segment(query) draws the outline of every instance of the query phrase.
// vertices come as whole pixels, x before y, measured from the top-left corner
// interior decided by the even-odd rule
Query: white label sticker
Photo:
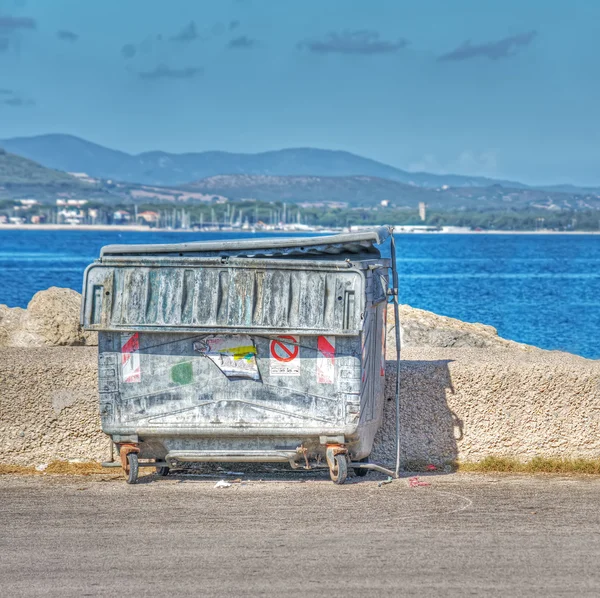
[[[141,381],[141,372],[139,348],[139,333],[130,334],[121,334],[122,374],[124,383],[137,383]]]
[[[333,384],[335,376],[335,336],[319,336],[318,339],[317,372],[317,382],[324,384]]]
[[[300,376],[299,336],[284,335],[271,340],[269,345],[270,355],[270,376]]]
[[[194,351],[206,356],[230,379],[249,379],[259,381],[260,377],[256,361],[256,348],[253,339],[246,335],[232,335],[228,336],[209,336],[193,343]]]

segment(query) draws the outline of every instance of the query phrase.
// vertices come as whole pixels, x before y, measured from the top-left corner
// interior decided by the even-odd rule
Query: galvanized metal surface
[[[281,262],[235,259],[223,264],[220,260],[195,258],[184,261],[168,259],[159,262],[139,259],[136,263],[94,264],[86,270],[82,317],[84,328],[91,330],[144,330],[195,331],[200,328],[212,330],[295,331],[312,331],[330,334],[356,335],[362,327],[366,291],[383,300],[387,286],[387,260],[370,260],[356,264],[320,262]]]
[[[278,256],[314,255],[319,254],[332,255],[346,253],[352,254],[367,253],[378,253],[373,244],[382,244],[390,235],[390,227],[381,227],[375,230],[316,237],[304,237],[284,238],[272,237],[266,238],[172,244],[132,245],[110,245],[103,248],[101,252],[101,257],[133,255],[159,255],[200,254],[206,257],[212,255],[224,256],[229,255],[241,255],[245,257]]]
[[[386,229],[380,233],[335,236],[335,243],[318,238],[320,248],[344,247],[336,258],[306,260],[273,258],[207,257],[195,245],[184,258],[171,251],[153,252],[150,247],[128,256],[116,255],[115,250],[86,270],[82,319],[87,329],[99,330],[99,364],[100,410],[103,430],[119,443],[128,442],[140,445],[140,457],[171,461],[196,460],[292,461],[324,464],[327,445],[339,444],[351,459],[361,459],[369,454],[383,411],[386,300],[388,260],[382,259],[372,243],[383,238]],[[367,244],[353,260],[343,258],[355,243]],[[250,249],[257,252],[261,248],[252,240]]]

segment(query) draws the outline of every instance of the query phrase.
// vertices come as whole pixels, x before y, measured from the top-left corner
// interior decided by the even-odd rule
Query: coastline
[[[196,229],[182,229],[160,228],[138,225],[94,225],[84,224],[80,225],[58,224],[0,224],[0,231],[10,230],[55,231],[77,230],[86,231],[149,232],[199,233],[208,232],[222,232],[229,233],[238,232],[260,234],[266,233],[271,234],[294,233],[319,233],[346,232],[342,230],[335,231],[330,229],[312,230],[237,230],[204,231]],[[483,230],[479,231],[469,230],[463,230],[447,232],[437,231],[408,231],[396,230],[395,235],[444,235],[448,234],[465,235],[485,235],[489,234],[502,235],[600,235],[600,231],[573,231],[531,230],[514,231],[510,230]],[[374,228],[381,225],[373,225]]]

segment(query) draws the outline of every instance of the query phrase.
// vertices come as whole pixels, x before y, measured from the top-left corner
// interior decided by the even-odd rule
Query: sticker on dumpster
[[[270,341],[270,376],[300,376],[299,337],[291,335],[282,335]]]
[[[335,336],[318,336],[317,375],[317,382],[324,384],[334,384],[335,364]]]
[[[136,383],[141,381],[141,373],[139,347],[139,332],[131,334],[122,334],[121,338],[122,374],[124,383]]]
[[[229,379],[242,379],[261,380],[256,361],[256,347],[251,337],[247,335],[229,335],[227,336],[207,336],[193,343],[193,350],[209,358]]]

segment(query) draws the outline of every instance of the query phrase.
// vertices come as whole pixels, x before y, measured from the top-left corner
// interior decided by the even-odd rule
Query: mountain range
[[[134,155],[104,147],[77,137],[61,134],[49,134],[30,137],[23,137],[0,140],[0,144],[5,150],[35,161],[47,167],[67,172],[84,172],[93,177],[131,183],[165,186],[177,186],[217,175],[292,176],[319,176],[332,177],[365,176],[379,178],[425,188],[437,188],[446,185],[452,187],[486,187],[497,183],[512,188],[525,188],[521,183],[450,174],[444,175],[410,172],[344,151],[303,148],[284,149],[253,154],[233,153],[217,151],[177,154],[158,151],[152,151]]]
[[[85,198],[109,203],[204,202],[220,198],[235,200],[256,199],[269,202],[280,201],[303,204],[346,205],[350,207],[373,207],[383,205],[414,209],[423,201],[433,210],[450,211],[474,210],[497,211],[529,209],[583,211],[600,209],[600,191],[580,188],[533,188],[505,181],[500,183],[486,179],[409,173],[347,152],[309,149],[294,149],[258,154],[232,154],[221,152],[176,155],[154,152],[133,156],[104,148],[77,138],[61,135],[46,135],[37,137],[6,140],[0,144],[0,168],[0,199],[36,198],[53,204],[56,197]],[[15,149],[28,157],[9,153],[6,149]],[[69,173],[83,173],[93,177],[74,176]],[[167,184],[166,180],[185,181],[177,184]],[[162,182],[137,183],[136,179]]]

